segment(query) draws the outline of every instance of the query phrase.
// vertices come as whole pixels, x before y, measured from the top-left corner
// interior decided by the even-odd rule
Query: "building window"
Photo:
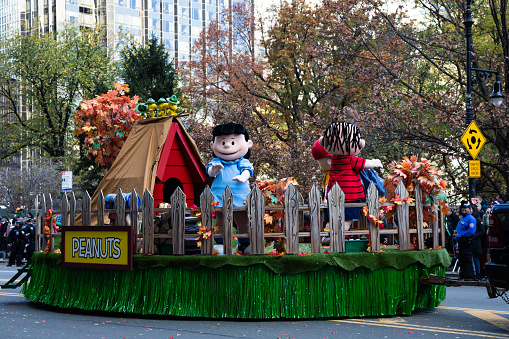
[[[152,0],[152,8],[153,12],[159,12],[159,1],[157,0]]]
[[[181,25],[181,29],[180,31],[181,35],[189,35],[188,30],[188,25]]]
[[[201,12],[199,9],[193,8],[193,19],[196,20],[201,20],[200,16],[200,12]]]
[[[92,14],[92,10],[91,8],[79,6],[79,12],[85,14]]]

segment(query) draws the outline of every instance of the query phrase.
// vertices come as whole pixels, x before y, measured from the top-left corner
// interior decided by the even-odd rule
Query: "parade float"
[[[247,319],[295,318],[322,318],[409,315],[416,310],[436,308],[445,297],[445,286],[421,284],[419,279],[430,274],[444,276],[451,259],[446,250],[443,216],[438,200],[423,195],[419,180],[413,181],[409,192],[402,181],[394,178],[393,198],[381,198],[374,184],[366,187],[366,202],[345,202],[345,194],[337,183],[332,186],[324,204],[319,187],[314,185],[305,199],[292,183],[287,185],[281,205],[267,205],[264,193],[255,184],[250,190],[244,206],[234,206],[234,197],[229,185],[223,190],[221,207],[215,202],[206,168],[195,145],[176,115],[137,121],[117,159],[92,197],[86,194],[81,198],[82,209],[78,211],[74,193],[63,195],[61,232],[55,233],[52,202],[43,195],[40,200],[42,207],[38,214],[38,223],[47,225],[47,233],[37,234],[39,251],[34,254],[30,282],[24,286],[22,293],[28,300],[61,308],[151,315]],[[199,233],[193,236],[200,244],[201,255],[186,255],[186,212],[200,216]],[[345,207],[365,209],[356,226],[345,231]],[[381,210],[391,210],[398,218],[397,228],[381,228],[378,217]],[[234,213],[240,211],[248,214],[248,232],[234,234]],[[368,236],[371,242],[367,251],[356,253],[348,251],[354,237]],[[265,215],[275,210],[282,211],[281,227],[275,230],[266,229]],[[399,238],[399,247],[380,248],[380,235],[389,235]],[[169,231],[159,232],[154,221],[154,213],[168,216]],[[156,255],[156,242],[163,238],[171,243],[171,255]],[[250,240],[250,254],[235,252],[234,238]],[[284,251],[268,250],[264,245],[282,237],[285,241]],[[214,222],[214,214],[223,212],[223,225],[220,234]],[[223,256],[214,251],[214,237],[223,239]],[[299,239],[310,238],[310,252],[301,251]],[[61,236],[61,253],[55,253],[53,240]],[[106,205],[104,195],[116,193],[114,204]],[[324,230],[323,214],[327,208],[329,216],[328,230]],[[326,251],[320,242],[325,235],[331,238]],[[432,236],[432,248],[426,249],[423,241]],[[304,213],[309,215],[308,228],[303,228]],[[151,114],[147,106],[141,110]]]

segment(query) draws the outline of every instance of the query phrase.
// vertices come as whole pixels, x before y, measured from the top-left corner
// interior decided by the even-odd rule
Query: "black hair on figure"
[[[356,125],[350,123],[344,122],[332,122],[329,126],[324,133],[323,140],[323,144],[324,148],[329,149],[333,151],[340,149],[345,155],[346,153],[350,154],[351,149],[355,147],[358,149],[362,148],[360,146],[361,136],[359,131]]]
[[[214,127],[212,131],[213,139],[212,141],[214,142],[216,136],[236,134],[243,134],[247,142],[249,139],[249,135],[246,129],[243,125],[236,123],[225,123],[227,124],[218,125]],[[247,153],[244,157],[245,159],[249,159],[251,154],[251,148],[250,150],[249,148]],[[214,157],[218,157],[215,155],[214,153]]]

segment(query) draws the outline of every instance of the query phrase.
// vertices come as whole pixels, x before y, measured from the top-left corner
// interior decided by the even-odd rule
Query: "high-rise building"
[[[24,29],[38,25],[43,32],[53,32],[61,30],[66,23],[76,24],[82,27],[91,27],[97,24],[107,24],[109,40],[122,28],[124,32],[129,33],[139,42],[146,42],[153,33],[165,44],[169,47],[170,54],[176,61],[189,59],[192,44],[198,38],[201,31],[213,20],[220,20],[221,13],[241,0],[0,0],[0,37],[11,32],[19,32]]]
[[[62,31],[66,24],[79,25],[80,28],[92,27],[99,23],[107,26],[107,37],[109,44],[118,37],[117,32],[122,31],[132,36],[135,41],[142,43],[148,41],[153,34],[168,47],[170,56],[176,62],[189,60],[191,48],[201,31],[208,26],[211,21],[216,20],[221,21],[221,16],[224,11],[232,8],[234,4],[246,0],[0,0],[0,39],[5,35],[22,32],[37,27],[44,33]],[[23,168],[25,163],[38,156],[41,152],[33,149],[25,149],[7,160],[12,165]],[[30,112],[24,106],[19,109],[29,116]],[[20,100],[20,107],[24,101]],[[5,161],[0,161],[1,166]]]

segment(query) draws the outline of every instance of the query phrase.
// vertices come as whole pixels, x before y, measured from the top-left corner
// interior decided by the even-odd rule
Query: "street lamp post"
[[[474,118],[472,103],[472,84],[476,81],[472,76],[472,71],[475,71],[478,75],[474,77],[482,82],[483,82],[494,73],[497,76],[493,87],[493,91],[490,96],[491,101],[493,105],[498,106],[502,103],[504,97],[500,80],[500,72],[496,71],[472,68],[472,27],[474,23],[471,10],[471,0],[466,0],[466,8],[463,22],[465,26],[466,46],[466,77],[467,83],[466,108],[465,123],[467,128]],[[468,178],[469,188],[469,196],[470,202],[476,195],[476,186],[474,178]],[[473,158],[469,156],[469,161]]]

